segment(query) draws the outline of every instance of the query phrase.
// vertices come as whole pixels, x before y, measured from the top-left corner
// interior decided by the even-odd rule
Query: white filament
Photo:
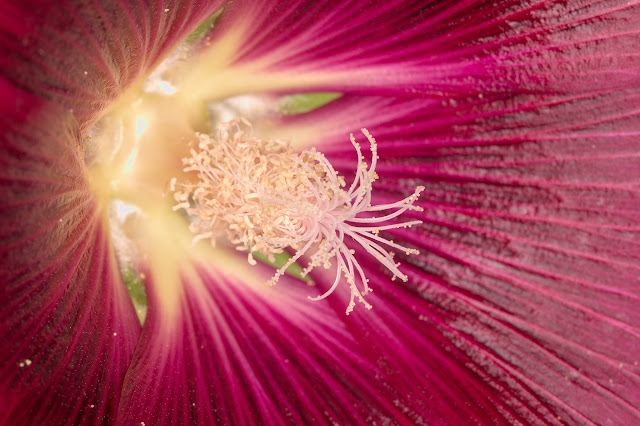
[[[266,284],[274,286],[285,270],[313,248],[309,262],[303,272],[303,277],[319,266],[330,268],[335,258],[337,268],[334,283],[324,294],[310,299],[322,300],[336,289],[343,274],[351,292],[347,315],[354,309],[356,299],[370,310],[371,306],[364,298],[371,290],[364,272],[344,240],[347,236],[360,245],[398,278],[406,282],[407,278],[398,268],[386,246],[411,254],[418,254],[417,250],[399,245],[380,236],[380,231],[416,225],[422,221],[412,221],[382,225],[376,225],[396,218],[408,210],[422,211],[421,207],[413,205],[425,187],[418,187],[413,194],[395,203],[373,206],[371,202],[372,183],[378,178],[375,169],[378,158],[376,141],[365,128],[361,130],[369,141],[372,157],[371,165],[367,166],[359,144],[351,133],[350,139],[358,155],[357,175],[348,190],[342,189],[347,185],[323,154],[313,149],[295,153],[289,143],[278,140],[263,140],[252,136],[250,123],[243,119],[237,119],[220,125],[217,139],[198,133],[199,143],[198,150],[192,148],[190,157],[183,159],[185,172],[195,172],[198,178],[191,183],[180,183],[174,195],[178,203],[173,210],[183,209],[194,218],[189,228],[196,234],[194,241],[209,239],[215,245],[215,238],[224,234],[238,250],[247,251],[249,264],[255,264],[251,252],[260,252],[271,258],[288,246],[297,251],[275,274]],[[381,211],[386,213],[376,217],[369,216]],[[171,182],[172,191],[176,188],[176,179]],[[241,124],[247,125],[249,132],[242,130]],[[361,289],[356,284],[356,277],[361,284]]]

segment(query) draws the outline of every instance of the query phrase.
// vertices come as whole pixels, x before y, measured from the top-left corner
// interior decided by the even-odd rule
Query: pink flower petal
[[[375,358],[366,358],[343,321],[343,310],[337,315],[327,303],[311,303],[306,296],[312,293],[307,284],[287,276],[281,278],[276,290],[262,286],[274,271],[264,265],[251,268],[253,277],[247,280],[240,274],[230,271],[236,263],[246,270],[245,256],[231,261],[225,261],[226,269],[196,264],[194,273],[184,273],[175,316],[163,311],[154,295],[154,282],[150,278],[150,308],[140,345],[124,386],[120,417],[127,424],[274,424],[378,422],[388,419],[410,422],[411,416],[393,402],[396,392],[385,380],[384,364],[377,365]]]
[[[0,424],[48,424],[108,422],[115,418],[122,382],[140,332],[140,326],[125,288],[120,278],[105,227],[104,212],[90,194],[82,155],[78,149],[79,131],[71,114],[62,108],[23,92],[0,79],[0,260],[0,394]]]
[[[88,128],[97,118],[101,110],[121,94],[124,88],[143,75],[201,22],[219,7],[220,1],[152,1],[118,0],[105,2],[96,0],[67,0],[54,2],[38,0],[14,0],[0,4],[0,68],[3,75],[15,84],[39,95],[59,102],[74,111],[82,129]]]
[[[389,276],[375,261],[361,255],[374,292],[368,300],[374,307],[370,315],[363,313],[349,326],[354,338],[371,349],[370,358],[385,358],[395,375],[394,387],[425,402],[435,417],[420,413],[431,421],[457,415],[489,422],[550,423],[560,418],[568,423],[633,424],[640,420],[640,310],[640,144],[640,92],[635,87],[622,91],[598,87],[598,93],[572,95],[514,96],[510,99],[470,97],[453,102],[426,102],[420,99],[360,98],[346,96],[310,114],[285,119],[283,132],[308,129],[308,144],[317,145],[346,176],[352,175],[356,157],[345,135],[365,125],[378,141],[378,182],[373,186],[374,204],[395,201],[419,185],[427,187],[418,202],[426,212],[406,214],[408,218],[424,220],[424,225],[390,233],[396,242],[420,249],[420,256],[397,255],[410,283],[390,283]],[[424,387],[403,378],[417,376],[430,378]],[[346,304],[346,295],[340,300],[329,298],[339,312]],[[322,289],[326,280],[313,277]],[[438,401],[431,395],[450,395]],[[405,406],[420,412],[410,401]],[[458,401],[454,408],[445,401]]]
[[[379,140],[381,158],[379,200],[393,199],[418,183],[426,185],[424,225],[418,232],[395,231],[394,237],[423,249],[420,258],[402,260],[411,278],[408,284],[389,283],[376,264],[361,260],[372,276],[374,310],[343,317],[344,301],[331,297],[332,307],[305,301],[306,291],[281,282],[277,301],[207,267],[185,277],[177,319],[152,306],[143,339],[125,383],[119,422],[285,422],[290,412],[293,423],[391,419],[419,422],[490,422],[634,424],[640,420],[638,299],[638,103],[637,6],[628,2],[463,2],[452,6],[393,2],[368,10],[364,2],[261,4],[240,1],[230,5],[213,36],[240,25],[244,41],[232,50],[233,67],[252,67],[258,81],[266,75],[303,77],[261,87],[265,90],[322,88],[360,93],[433,97],[436,101],[346,97],[314,114],[313,139],[323,141],[328,155],[343,171],[349,170],[346,134],[365,124]],[[3,133],[0,175],[2,209],[0,251],[9,260],[0,281],[19,284],[3,286],[2,334],[0,398],[10,402],[12,423],[112,419],[119,384],[139,329],[125,292],[111,281],[113,264],[94,199],[89,196],[70,142],[78,143],[77,132],[58,114],[52,119],[3,83],[0,89],[10,113],[0,117],[4,122],[39,120]],[[146,52],[155,42],[130,22],[163,17],[160,12],[136,15],[143,8],[94,14],[102,5],[91,3],[88,18],[73,19],[74,6],[48,10],[41,16],[21,5],[0,6],[0,66],[10,81],[73,109],[84,131],[95,119],[96,113],[159,56]],[[124,344],[106,341],[117,317]],[[89,65],[98,77],[83,86],[77,84]],[[31,43],[31,30],[39,25],[46,30]],[[67,20],[80,23],[66,40]],[[91,57],[92,45],[107,54]],[[69,284],[90,277],[84,288]],[[85,331],[94,345],[79,340]],[[29,106],[14,114],[21,100]],[[52,260],[64,264],[59,274]],[[100,408],[96,416],[82,409]],[[29,399],[44,394],[46,402]],[[27,359],[23,349],[38,355]],[[319,291],[326,282],[318,276]]]
[[[373,282],[372,312],[358,311],[343,319],[350,334],[350,351],[381,368],[379,394],[415,422],[435,423],[632,424],[640,422],[640,317],[638,313],[640,254],[639,133],[640,125],[640,57],[637,53],[639,8],[627,2],[528,2],[467,2],[424,11],[429,27],[404,20],[406,31],[386,32],[396,24],[394,16],[411,15],[413,5],[377,15],[352,2],[322,10],[323,3],[313,3],[306,8],[274,7],[267,12],[238,2],[251,24],[223,16],[213,35],[235,34],[235,25],[241,25],[244,44],[230,55],[235,69],[261,70],[255,80],[265,79],[265,90],[300,90],[298,85],[357,93],[402,95],[406,99],[346,96],[314,112],[282,120],[276,136],[305,136],[305,144],[319,147],[346,176],[352,176],[356,158],[346,136],[366,126],[378,141],[380,182],[374,192],[378,202],[396,201],[419,185],[427,187],[420,201],[426,213],[407,215],[426,222],[420,227],[390,233],[396,241],[422,249],[419,257],[398,256],[410,278],[408,284],[389,282],[389,275],[363,253],[361,260]],[[340,315],[346,306],[346,295],[327,299]],[[326,290],[331,281],[315,274],[318,291]],[[312,24],[325,15],[321,26]]]
[[[502,1],[471,0],[459,2],[403,1],[372,2],[363,0],[345,2],[292,0],[259,2],[241,0],[229,4],[210,37],[215,58],[233,68],[219,81],[213,69],[208,76],[219,85],[225,82],[236,91],[250,90],[337,91],[371,95],[424,96],[454,96],[511,90],[514,86],[534,94],[541,89],[561,91],[599,87],[625,87],[637,79],[640,58],[637,53],[639,6],[624,0],[590,2]],[[234,83],[245,72],[244,86]]]

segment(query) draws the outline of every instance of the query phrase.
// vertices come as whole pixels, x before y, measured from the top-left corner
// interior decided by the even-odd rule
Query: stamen
[[[336,273],[333,285],[322,295],[308,298],[312,300],[322,300],[336,289],[343,275],[352,295],[346,313],[351,313],[357,300],[370,310],[372,306],[363,298],[371,291],[364,271],[345,242],[345,235],[360,245],[390,271],[395,277],[407,282],[407,276],[401,273],[393,259],[393,253],[386,250],[383,245],[408,254],[418,254],[417,250],[397,244],[380,236],[380,231],[417,225],[420,221],[380,224],[396,218],[407,210],[424,211],[421,207],[413,205],[425,187],[419,186],[412,195],[395,203],[373,206],[371,202],[372,183],[379,178],[375,171],[378,158],[376,141],[366,129],[361,130],[369,142],[372,158],[370,167],[366,163],[359,144],[351,133],[350,138],[358,157],[356,177],[347,191],[344,178],[338,174],[323,154],[313,149],[295,153],[289,143],[279,140],[263,140],[252,136],[251,123],[241,118],[219,125],[217,139],[198,133],[198,150],[191,149],[191,156],[183,159],[184,171],[198,174],[195,182],[180,183],[172,179],[171,186],[177,204],[173,210],[183,209],[193,218],[189,228],[195,235],[194,242],[208,238],[214,246],[216,238],[224,235],[239,250],[247,251],[249,264],[257,263],[250,253],[259,252],[271,258],[289,246],[296,251],[266,284],[273,286],[289,267],[308,252],[310,261],[302,273],[303,278],[318,266],[330,268],[335,261]]]

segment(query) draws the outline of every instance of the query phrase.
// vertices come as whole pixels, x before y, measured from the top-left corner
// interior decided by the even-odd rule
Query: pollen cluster
[[[173,210],[184,209],[191,218],[190,229],[196,235],[193,240],[209,239],[214,246],[216,239],[225,236],[238,250],[247,251],[249,264],[256,264],[251,252],[259,252],[274,260],[274,255],[289,247],[296,251],[266,284],[274,286],[285,270],[305,254],[309,260],[301,275],[305,276],[318,265],[328,269],[335,263],[337,267],[333,285],[323,294],[310,300],[320,300],[332,293],[344,278],[351,292],[347,315],[354,309],[356,299],[371,309],[364,296],[371,291],[363,269],[346,243],[347,237],[362,247],[397,277],[406,282],[407,278],[400,270],[386,246],[410,254],[418,254],[417,250],[401,246],[379,235],[379,231],[415,225],[421,221],[388,223],[407,210],[423,211],[421,207],[413,205],[425,187],[418,187],[413,194],[396,203],[372,206],[371,201],[372,184],[378,178],[375,169],[378,158],[376,142],[366,129],[361,129],[370,144],[372,158],[370,166],[366,163],[360,147],[351,133],[350,138],[358,157],[356,176],[349,188],[323,154],[313,149],[295,152],[288,142],[253,137],[250,123],[241,118],[219,125],[217,139],[198,133],[198,149],[191,149],[189,157],[183,159],[184,171],[195,176],[190,182],[171,181],[171,188],[178,203]]]

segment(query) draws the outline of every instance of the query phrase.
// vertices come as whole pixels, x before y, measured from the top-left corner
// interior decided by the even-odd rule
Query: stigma
[[[373,183],[379,178],[375,171],[378,158],[376,141],[366,129],[361,129],[370,146],[371,164],[367,164],[360,145],[351,133],[350,140],[357,153],[357,167],[354,179],[349,187],[323,154],[313,148],[296,153],[288,142],[275,139],[264,140],[253,136],[250,122],[241,118],[219,125],[216,139],[204,134],[197,134],[198,146],[190,150],[190,156],[183,159],[184,171],[193,178],[178,184],[176,177],[170,182],[176,203],[174,210],[184,209],[190,218],[190,230],[195,234],[194,243],[205,238],[215,245],[216,238],[225,237],[238,250],[248,252],[248,263],[256,265],[252,253],[260,252],[274,262],[274,255],[289,249],[295,252],[265,285],[273,286],[290,266],[304,257],[308,262],[302,272],[302,278],[318,267],[336,270],[333,285],[323,294],[309,299],[317,301],[326,298],[343,282],[350,288],[350,300],[345,313],[350,313],[358,301],[371,310],[365,296],[372,291],[365,273],[356,259],[354,247],[361,247],[389,271],[393,277],[408,281],[393,258],[396,250],[408,255],[419,253],[415,249],[403,246],[383,237],[379,232],[418,225],[420,220],[398,222],[397,218],[407,210],[422,211],[421,207],[413,205],[425,187],[420,186],[408,197],[391,204],[372,205]]]

